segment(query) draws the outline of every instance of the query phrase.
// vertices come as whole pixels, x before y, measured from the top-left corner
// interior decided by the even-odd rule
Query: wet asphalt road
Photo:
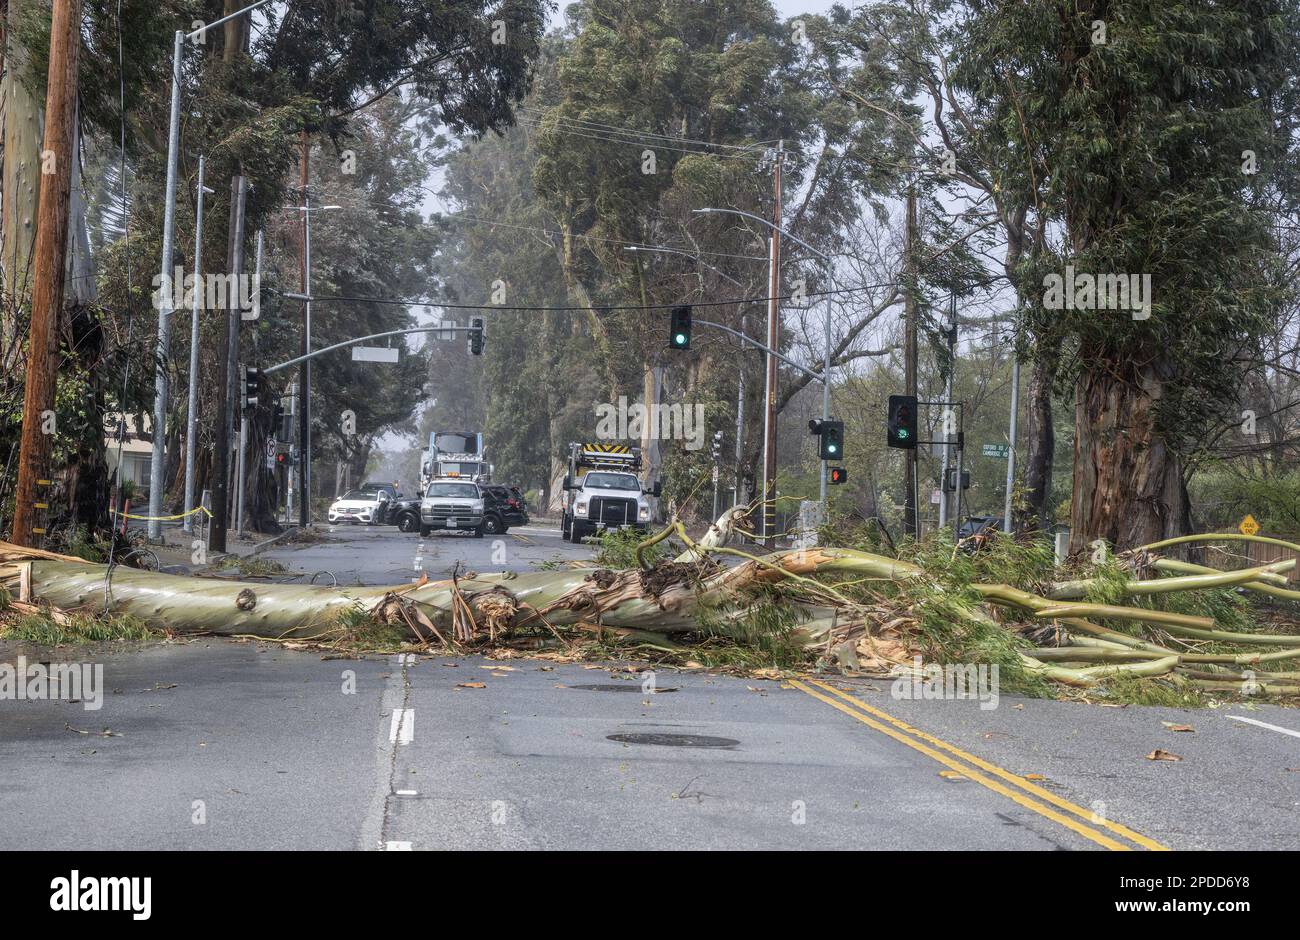
[[[1284,849],[1300,843],[1300,712],[1268,706],[1187,710],[1147,707],[1111,708],[1001,696],[993,709],[974,701],[908,700],[882,681],[772,681],[681,671],[638,672],[624,663],[595,667],[525,657],[503,661],[450,657],[335,659],[265,644],[204,639],[135,649],[92,647],[58,651],[53,657],[103,665],[105,689],[100,710],[75,702],[0,699],[0,849],[208,849],[754,848],[1100,850],[1150,847]],[[359,528],[334,533],[336,540],[269,553],[298,572],[329,571],[341,582],[403,583],[425,571],[436,579],[458,563],[473,570],[526,570],[536,563],[591,554],[539,526],[493,540]],[[0,646],[0,663],[50,658],[37,649]],[[1177,755],[1181,761],[1147,760],[1156,747]]]

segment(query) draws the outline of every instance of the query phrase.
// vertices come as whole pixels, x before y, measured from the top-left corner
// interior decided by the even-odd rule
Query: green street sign
[[[1003,459],[1009,459],[1009,445],[1005,444],[991,443],[986,443],[982,445],[982,456]]]

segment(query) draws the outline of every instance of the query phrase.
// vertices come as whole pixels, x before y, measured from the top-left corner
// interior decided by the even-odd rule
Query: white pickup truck
[[[468,531],[480,539],[484,534],[484,495],[478,484],[470,481],[454,479],[433,479],[427,486],[420,505],[420,534],[425,537],[435,530]]]

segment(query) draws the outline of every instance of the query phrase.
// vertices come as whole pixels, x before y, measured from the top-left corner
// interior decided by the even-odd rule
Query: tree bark
[[[4,357],[3,366],[6,372],[12,371],[21,360],[22,348],[18,311],[26,306],[31,286],[31,269],[39,195],[41,136],[41,104],[29,90],[28,56],[17,37],[15,29],[24,10],[33,0],[9,0],[6,33],[7,51],[2,88],[5,103],[2,214],[0,221],[0,241],[3,247],[0,263],[3,267],[3,297],[0,303],[0,347]]]
[[[1165,379],[1158,363],[1126,368],[1115,362],[1094,363],[1077,380],[1073,492],[1071,510],[1071,552],[1081,552],[1099,538],[1108,542],[1117,552],[1185,533],[1189,524],[1189,502],[1184,483],[1181,460],[1154,425]]]
[[[1052,410],[1052,390],[1056,375],[1056,360],[1040,351],[1034,361],[1029,382],[1025,433],[1028,443],[1025,470],[1026,499],[1029,512],[1041,530],[1048,531],[1054,520],[1052,500],[1052,478],[1054,462],[1055,437]]]

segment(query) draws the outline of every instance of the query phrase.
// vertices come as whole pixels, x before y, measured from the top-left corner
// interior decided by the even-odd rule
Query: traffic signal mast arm
[[[464,332],[471,333],[479,331],[483,327],[433,325],[433,326],[410,328],[385,332],[354,338],[319,349],[302,356],[264,368],[261,374],[267,374],[291,367],[311,358],[330,352],[365,342],[369,340],[401,335],[436,332]]]
[[[779,352],[752,338],[741,332],[719,323],[701,319],[694,319],[692,323],[716,328],[728,333],[749,344],[774,356],[789,366],[802,372],[815,380],[823,382],[827,382],[827,375],[825,371],[819,373],[789,359]],[[823,366],[828,367],[829,363]]]

